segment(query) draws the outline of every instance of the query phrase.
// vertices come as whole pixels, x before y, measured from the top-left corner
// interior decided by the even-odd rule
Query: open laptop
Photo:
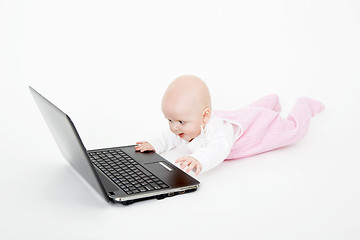
[[[81,176],[87,182],[102,196],[109,202],[117,202],[127,205],[138,201],[155,198],[160,199],[171,196],[195,191],[200,186],[198,181],[157,154],[153,152],[140,153],[135,151],[134,145],[128,146],[91,150],[86,150],[74,125],[69,116],[63,112],[30,86],[29,87],[30,91],[42,114],[61,152],[65,158],[71,165]]]

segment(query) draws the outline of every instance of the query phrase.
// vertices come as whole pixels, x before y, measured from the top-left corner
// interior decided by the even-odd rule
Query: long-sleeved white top
[[[162,153],[178,147],[185,147],[191,154],[188,156],[192,156],[200,162],[203,172],[207,171],[215,167],[225,160],[229,154],[234,143],[240,135],[241,131],[241,127],[226,120],[219,118],[212,114],[212,116],[207,124],[206,123],[205,129],[201,129],[201,134],[195,138],[190,143],[173,133],[168,129],[162,133],[159,137],[148,141],[154,148],[157,153]]]

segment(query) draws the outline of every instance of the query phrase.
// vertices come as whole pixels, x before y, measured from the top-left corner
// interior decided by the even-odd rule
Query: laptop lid
[[[94,167],[88,158],[86,150],[74,125],[69,116],[63,112],[49,101],[30,86],[29,87],[30,91],[35,101],[39,108],[41,113],[57,144],[63,156],[80,175],[87,182],[107,201],[110,201],[102,184],[96,172]]]

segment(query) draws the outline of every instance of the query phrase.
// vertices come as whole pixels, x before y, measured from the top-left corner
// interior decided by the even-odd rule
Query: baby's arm
[[[179,144],[178,141],[180,141],[174,133],[173,133],[168,129],[164,130],[161,135],[156,138],[152,139],[149,141],[139,141],[136,143],[135,150],[138,151],[143,152],[150,151],[154,151],[159,154],[163,152],[171,150]]]
[[[209,129],[205,140],[207,145],[199,149],[189,156],[185,160],[179,159],[178,160],[181,164],[183,170],[186,166],[191,170],[196,167],[196,172],[197,176],[201,171],[207,171],[217,166],[222,162],[223,162],[230,152],[233,144],[233,126],[230,123],[222,125]]]

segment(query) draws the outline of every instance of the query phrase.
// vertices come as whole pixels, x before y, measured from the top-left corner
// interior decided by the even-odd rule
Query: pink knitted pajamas
[[[299,140],[305,136],[309,127],[310,119],[324,109],[324,105],[316,100],[304,97],[298,99],[290,113],[286,119],[281,118],[279,114],[281,107],[277,95],[269,95],[253,103],[249,106],[233,111],[216,111],[215,113],[218,117],[232,121],[241,125],[243,130],[242,136],[234,143],[231,151],[226,160],[231,160],[251,156],[279,148],[292,144]]]

